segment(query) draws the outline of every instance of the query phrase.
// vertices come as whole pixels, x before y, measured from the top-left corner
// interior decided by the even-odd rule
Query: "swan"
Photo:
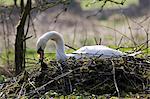
[[[99,56],[103,58],[107,58],[114,57],[123,56],[124,54],[124,53],[118,50],[113,49],[105,46],[104,45],[100,45],[86,46],[82,47],[79,49],[75,51],[71,54],[65,54],[65,47],[63,38],[61,34],[55,31],[52,31],[48,32],[44,34],[40,37],[39,38],[37,41],[36,46],[37,52],[40,56],[40,59],[43,59],[44,57],[44,50],[46,46],[46,43],[50,40],[51,40],[55,41],[56,51],[56,58],[57,60],[61,60],[63,61],[70,57],[75,57],[77,59],[82,57],[86,57]]]

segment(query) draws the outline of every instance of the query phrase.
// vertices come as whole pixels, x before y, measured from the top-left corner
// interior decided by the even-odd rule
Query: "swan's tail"
[[[130,53],[132,54],[126,54],[129,56],[134,56],[138,55],[142,53],[142,51],[137,51],[139,52]]]

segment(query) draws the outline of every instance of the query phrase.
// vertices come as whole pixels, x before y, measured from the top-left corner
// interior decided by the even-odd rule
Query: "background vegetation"
[[[53,0],[31,0],[13,0],[0,0],[0,36],[1,41],[0,44],[0,81],[3,82],[7,77],[11,77],[20,73],[25,70],[32,72],[35,68],[35,64],[38,64],[38,59],[35,48],[35,45],[38,37],[44,33],[51,30],[55,30],[63,34],[66,44],[75,48],[79,48],[86,45],[93,45],[97,43],[103,44],[111,47],[125,52],[129,52],[142,51],[144,54],[137,56],[149,58],[149,33],[150,21],[149,14],[150,0]],[[55,59],[55,48],[53,43],[49,42],[46,49],[46,59],[49,60]],[[66,47],[68,54],[74,51],[67,47]],[[53,46],[50,49],[49,46]]]

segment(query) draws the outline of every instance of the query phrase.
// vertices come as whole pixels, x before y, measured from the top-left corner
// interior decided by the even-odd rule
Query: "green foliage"
[[[12,5],[14,4],[14,0],[0,0],[0,5],[9,5],[7,6]],[[21,3],[20,2],[20,0],[17,0],[17,4]]]
[[[5,51],[6,50],[2,51],[2,53],[0,55],[1,62],[0,63],[2,64],[6,64],[8,61],[13,62],[14,58],[14,54],[13,50],[10,50],[8,56]],[[7,59],[8,57],[9,59],[10,60]]]
[[[10,5],[14,4],[13,1],[14,0],[0,0],[0,5]]]
[[[105,0],[101,1],[97,0],[82,0],[81,3],[81,7],[86,10],[92,9],[90,10],[95,9],[100,9],[102,5],[103,5]],[[138,5],[138,0],[126,0],[124,4],[125,5],[115,4],[113,3],[108,1],[105,6],[104,8],[115,8],[122,7],[126,7],[130,5]],[[120,4],[123,0],[115,0],[113,1],[120,2]]]
[[[0,75],[0,83],[3,83],[5,79],[5,76],[4,75]]]

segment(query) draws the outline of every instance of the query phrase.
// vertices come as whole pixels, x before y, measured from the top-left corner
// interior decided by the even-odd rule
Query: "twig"
[[[71,82],[71,81],[72,80],[68,79],[69,80],[69,84],[70,92],[73,92],[73,88]]]
[[[94,37],[94,40],[96,44],[97,46],[98,44],[96,37]]]
[[[94,38],[96,41],[95,40],[96,45],[101,45],[102,41],[102,38],[100,37],[98,42],[96,37],[97,37],[97,33],[98,33],[100,32],[96,29],[96,25],[93,21],[89,21],[91,22],[92,29],[95,35],[96,32],[96,36]]]
[[[28,36],[30,37],[26,37],[22,40],[25,41],[28,39],[32,38],[32,36]]]
[[[91,17],[92,16],[96,16],[101,12],[103,11],[104,7],[105,6],[107,2],[109,2],[119,5],[123,5],[126,1],[127,0],[123,0],[120,2],[114,1],[116,0],[99,0],[99,2],[102,2],[103,1],[103,3],[100,9],[101,10],[98,10],[95,14],[87,16],[87,18]],[[94,1],[94,3],[95,3],[95,2]]]
[[[113,68],[112,72],[113,74],[113,78],[115,86],[118,96],[119,97],[120,97],[120,93],[117,85],[115,74],[115,65],[113,61],[111,60]]]
[[[105,0],[102,6],[101,5],[101,9],[96,12],[95,14],[87,16],[87,18],[90,18],[92,16],[96,16],[101,12],[102,12],[103,9],[107,2],[107,0]]]
[[[136,48],[137,48],[137,44],[134,38],[134,36],[130,25],[128,17],[124,14],[125,17],[128,25],[130,27],[128,27],[130,32],[133,43],[135,47]]]
[[[18,99],[20,99],[22,93],[25,83],[24,81],[19,92],[19,94],[17,98]]]
[[[102,25],[97,25],[99,26],[107,28],[114,31],[119,34],[123,36],[124,37],[125,37],[129,40],[133,42],[134,42],[133,39],[132,39],[126,35],[124,34],[126,33],[123,33],[118,30],[108,26]]]
[[[69,45],[66,44],[64,45],[74,50],[78,50]]]
[[[37,9],[37,8],[42,11],[44,11],[48,9],[49,8],[51,8],[61,4],[65,4],[63,5],[68,4],[70,3],[68,1],[70,0],[55,0],[55,2],[46,2],[40,5],[33,7],[32,6],[32,11],[33,9]]]
[[[109,80],[108,78],[103,81],[104,82],[99,83],[89,90],[86,92],[90,92],[99,86],[100,86],[105,83],[105,82]]]
[[[150,15],[148,16],[146,16],[141,22],[140,20],[140,24],[141,24],[149,19],[150,19]]]
[[[85,46],[87,41],[88,35],[87,37],[88,32],[87,28],[84,22],[85,21],[80,20],[82,21],[80,21],[82,25],[83,26],[82,31],[85,32],[85,38],[84,39],[83,46]]]
[[[33,85],[35,84],[31,84],[33,83],[29,81],[29,84],[35,89],[37,88]],[[37,93],[39,95],[41,94],[37,91],[39,90],[34,90],[34,93]],[[31,93],[32,93],[32,92],[31,91]]]
[[[30,19],[32,27],[34,34],[35,39],[37,36],[37,35],[34,23],[31,15],[30,14]]]
[[[54,23],[56,23],[59,17],[59,16],[63,14],[66,8],[64,8],[55,16]]]
[[[73,70],[69,70],[71,71],[64,73],[60,75],[59,75],[52,80],[45,84],[35,89],[35,91],[39,91],[40,90],[49,84],[59,79],[68,75],[74,71],[80,69],[80,67],[77,68]]]
[[[77,29],[78,23],[78,21],[75,22],[75,23],[73,35],[72,45],[74,46],[75,42]]]
[[[117,46],[119,47],[120,46],[123,39],[123,36],[121,36],[121,40],[120,38],[119,42]]]
[[[67,75],[73,72],[73,70],[70,70],[69,72],[61,74],[62,75],[59,75],[52,80],[45,84],[35,89],[35,91],[39,91],[40,90],[49,84],[53,82],[54,82],[54,81],[66,76]]]

